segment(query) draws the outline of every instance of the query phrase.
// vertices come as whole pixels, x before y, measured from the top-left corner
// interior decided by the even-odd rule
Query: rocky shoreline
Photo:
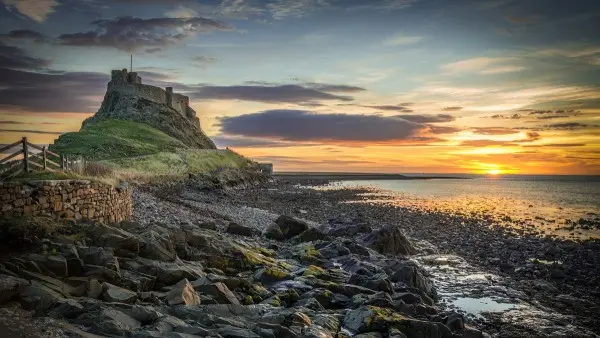
[[[580,269],[596,262],[598,249],[593,242],[569,246],[532,239],[521,243],[493,228],[480,234],[466,219],[462,225],[446,215],[420,214],[388,206],[344,203],[359,198],[357,190],[322,191],[295,187],[295,182],[281,181],[261,184],[244,189],[212,190],[194,184],[134,188],[133,220],[108,226],[81,222],[58,225],[47,219],[3,224],[0,238],[4,244],[29,244],[27,252],[5,252],[0,260],[0,307],[17,309],[51,322],[54,329],[37,336],[218,337],[304,337],[309,338],[346,337],[374,338],[381,337],[544,337],[548,336],[597,337],[593,314],[598,313],[597,264],[585,272]],[[463,293],[483,295],[490,298],[506,297],[537,317],[522,317],[513,313],[511,318],[475,315],[461,310],[455,300],[462,299]],[[546,256],[561,257],[562,282],[556,281],[557,267],[534,262],[520,264],[527,254],[540,254],[542,247]],[[565,305],[546,308],[551,299]],[[11,326],[10,321],[2,320],[0,328]],[[473,275],[483,275],[481,280],[468,280]],[[580,259],[575,267],[569,255]],[[536,325],[526,322],[536,318]],[[529,287],[524,280],[534,281]]]

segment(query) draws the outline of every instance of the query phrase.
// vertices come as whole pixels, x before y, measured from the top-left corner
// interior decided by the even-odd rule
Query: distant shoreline
[[[452,176],[410,176],[399,174],[360,173],[339,173],[317,172],[274,172],[272,176],[282,179],[305,180],[318,180],[339,181],[362,180],[417,180],[440,179],[471,179],[466,177]]]

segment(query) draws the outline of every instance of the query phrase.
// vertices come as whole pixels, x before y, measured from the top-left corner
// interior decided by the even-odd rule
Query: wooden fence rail
[[[71,171],[82,172],[85,165],[85,161],[82,157],[70,158],[62,154],[58,154],[48,150],[45,146],[41,147],[28,142],[26,136],[19,141],[0,148],[0,154],[4,152],[20,145],[23,147],[19,150],[0,159],[0,181],[14,177],[22,173],[28,173],[34,171],[46,171],[50,172],[63,171]],[[39,151],[38,153],[31,152],[32,149]],[[22,158],[16,158],[22,155]]]

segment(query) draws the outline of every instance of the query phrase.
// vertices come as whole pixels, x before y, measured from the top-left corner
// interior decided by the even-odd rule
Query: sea
[[[535,229],[543,235],[550,235],[582,240],[600,238],[600,176],[550,175],[484,175],[454,174],[404,174],[408,176],[431,176],[444,177],[440,179],[397,180],[368,180],[334,181],[329,184],[328,188],[362,187],[369,188],[369,192],[365,194],[369,203],[391,203],[403,207],[429,210],[493,220],[509,227]]]

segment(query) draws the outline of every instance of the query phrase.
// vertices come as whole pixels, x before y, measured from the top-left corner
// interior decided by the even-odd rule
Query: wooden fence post
[[[23,148],[23,153],[24,159],[23,157],[24,169],[25,173],[29,173],[28,152],[27,142],[27,138],[25,137],[22,138]]]
[[[60,168],[63,172],[65,169],[65,158],[63,154],[60,154]]]
[[[47,167],[47,159],[46,146],[43,146],[42,150],[43,156],[43,170],[46,171]]]

